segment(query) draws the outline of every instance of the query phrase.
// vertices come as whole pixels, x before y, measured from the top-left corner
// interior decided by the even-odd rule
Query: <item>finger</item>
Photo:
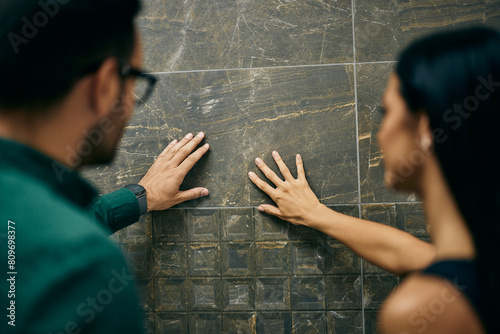
[[[182,141],[175,147],[180,146],[179,149],[177,150],[172,158],[172,160],[175,164],[180,165],[194,150],[201,142],[205,136],[204,132],[200,132],[195,137],[189,136],[187,136],[182,140],[186,139],[182,146],[179,145],[182,143]]]
[[[274,193],[275,189],[273,188],[268,184],[262,180],[253,172],[249,172],[248,175],[251,181],[261,190],[265,193],[272,198],[273,198],[272,194]]]
[[[178,142],[177,140],[173,140],[162,152],[159,156],[159,157],[163,157],[167,156],[170,151]]]
[[[194,137],[192,133],[188,133],[181,141],[173,141],[175,142],[173,146],[169,151],[167,155],[169,159],[170,158],[171,158]]]
[[[285,180],[285,181],[289,181],[293,179],[295,179],[294,178],[290,172],[290,171],[282,159],[277,151],[273,151],[272,154],[275,161],[279,169]]]
[[[178,194],[177,198],[178,198],[177,204],[190,200],[196,199],[201,197],[208,196],[209,192],[208,189],[199,187],[195,188],[184,191],[180,191]]]
[[[296,157],[296,162],[298,179],[301,180],[305,181],[306,179],[303,162],[302,158],[300,154],[297,154]]]
[[[179,168],[181,168],[185,173],[184,175],[188,173],[201,158],[209,149],[210,148],[209,144],[205,144],[190,155],[180,164]]]
[[[255,158],[255,162],[258,167],[271,182],[277,186],[283,182],[276,174],[276,173],[269,168],[260,158]]]
[[[271,205],[263,204],[258,207],[258,210],[265,213],[275,216],[280,217],[282,213],[281,212],[277,207]]]

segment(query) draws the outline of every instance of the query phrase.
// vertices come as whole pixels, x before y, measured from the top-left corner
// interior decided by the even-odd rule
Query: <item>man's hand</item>
[[[193,151],[201,142],[205,135],[201,131],[197,136],[193,138],[193,134],[188,134],[179,142],[176,140],[170,143],[153,164],[146,174],[139,183],[142,186],[146,189],[147,199],[148,211],[165,210],[175,205],[185,201],[195,199],[210,194],[207,188],[195,188],[181,192],[179,189],[186,175],[199,160],[209,150],[209,145],[205,144],[193,153]]]

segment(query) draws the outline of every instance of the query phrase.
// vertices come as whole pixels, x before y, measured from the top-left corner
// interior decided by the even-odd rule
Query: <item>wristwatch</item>
[[[130,184],[123,187],[130,190],[131,190],[135,195],[138,201],[140,209],[140,215],[146,214],[147,210],[147,199],[146,192],[145,188],[140,185],[136,184]]]

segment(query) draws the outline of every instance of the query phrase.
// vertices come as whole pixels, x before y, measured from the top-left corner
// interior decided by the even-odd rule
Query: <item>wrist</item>
[[[142,185],[138,184],[130,184],[123,187],[133,192],[137,199],[139,207],[139,214],[142,215],[148,212],[148,207],[147,192],[145,188]]]
[[[312,227],[310,228],[318,229],[321,225],[322,218],[325,214],[325,210],[328,211],[330,210],[324,204],[320,203],[318,203],[314,208],[308,211],[303,220],[305,226]]]

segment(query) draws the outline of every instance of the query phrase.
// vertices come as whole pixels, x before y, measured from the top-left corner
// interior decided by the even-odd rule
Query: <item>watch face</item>
[[[128,185],[127,188],[128,188],[136,194],[137,196],[142,195],[145,193],[145,189],[142,186],[138,185]]]

